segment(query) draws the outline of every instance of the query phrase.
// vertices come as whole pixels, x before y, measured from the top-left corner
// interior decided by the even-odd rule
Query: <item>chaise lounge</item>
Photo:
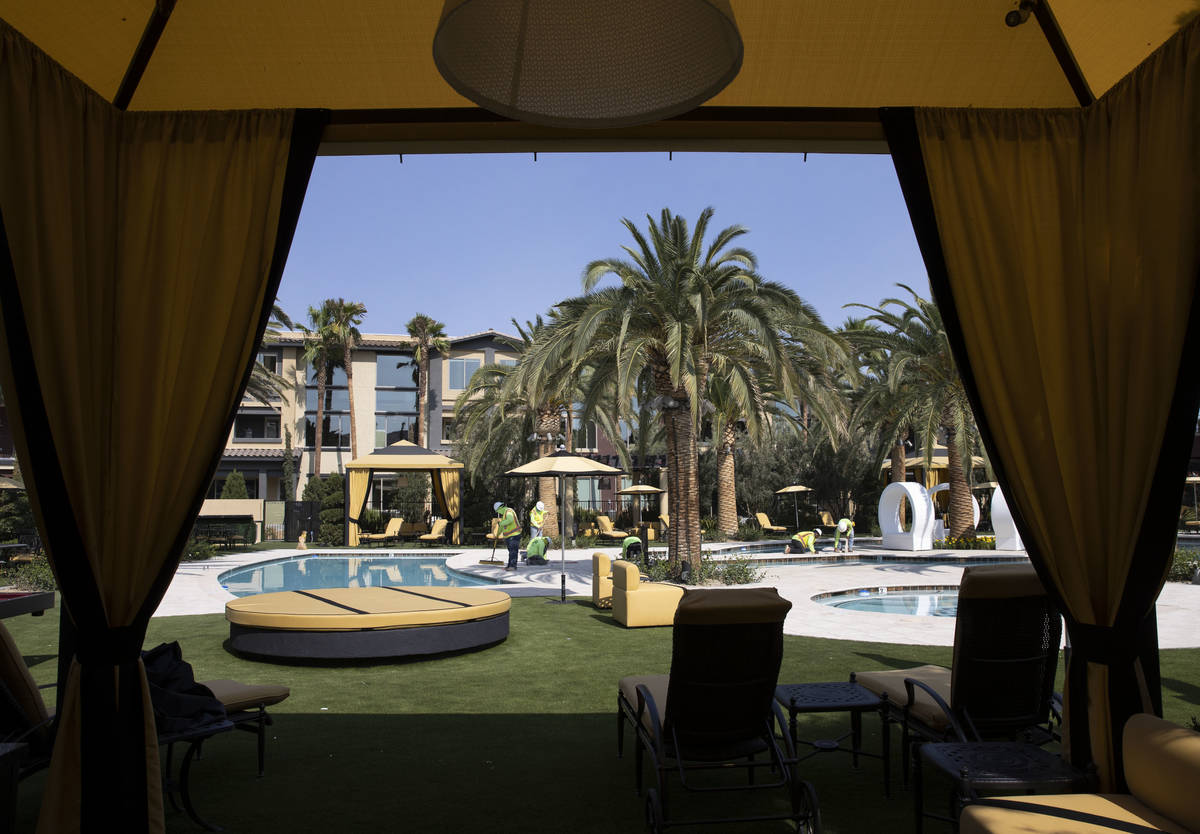
[[[596,519],[599,529],[599,535],[603,538],[618,540],[622,540],[630,535],[628,532],[615,528],[611,519],[606,515],[598,515]]]
[[[762,530],[769,532],[786,532],[787,527],[773,524],[767,515],[762,512],[756,512],[756,518]]]
[[[429,544],[446,543],[448,521],[445,519],[436,519],[433,524],[430,532],[419,536],[418,539],[423,544]]]
[[[384,531],[380,533],[360,533],[359,538],[360,544],[366,544],[371,545],[399,541],[400,536],[404,520],[402,517],[392,517],[389,520]]]

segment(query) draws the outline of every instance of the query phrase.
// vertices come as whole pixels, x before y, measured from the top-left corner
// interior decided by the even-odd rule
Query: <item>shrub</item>
[[[17,540],[18,536],[37,531],[27,493],[24,489],[0,490],[0,541],[8,542]]]
[[[197,538],[193,529],[193,534],[189,537],[180,560],[187,562],[208,560],[216,557],[218,552],[216,545],[204,538]]]
[[[388,519],[382,512],[371,509],[367,509],[361,515],[359,521],[359,525],[362,532],[373,533],[382,533],[386,527]]]
[[[1200,557],[1195,550],[1176,548],[1167,575],[1168,581],[1185,582],[1191,582],[1192,578],[1200,564]]]
[[[324,479],[322,484],[323,494],[321,501],[321,509],[319,514],[320,524],[318,535],[318,543],[329,546],[339,546],[343,544],[345,515],[344,500],[344,480],[342,475],[335,473]]]
[[[995,550],[995,536],[973,536],[971,537],[948,537],[944,539],[934,540],[933,545],[934,549],[979,550]]]
[[[244,499],[248,498],[248,494],[244,477],[242,474],[235,469],[229,474],[224,483],[220,495],[220,499]]]
[[[657,559],[649,565],[643,567],[644,573],[649,577],[650,581],[657,582],[667,581],[675,577],[675,573],[672,569],[672,565],[665,559]]]
[[[33,561],[0,565],[0,585],[10,585],[22,591],[51,591],[56,590],[57,586],[47,558],[43,553],[34,556]]]
[[[764,575],[764,571],[754,566],[749,559],[737,558],[720,563],[717,568],[718,581],[726,585],[736,585],[754,583],[760,581]]]
[[[739,524],[737,538],[742,541],[757,541],[763,538],[764,532],[758,524],[753,522],[749,522]]]

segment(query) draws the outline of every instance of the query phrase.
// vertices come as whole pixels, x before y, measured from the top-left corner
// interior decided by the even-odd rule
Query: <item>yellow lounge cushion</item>
[[[43,698],[27,666],[21,653],[7,628],[0,622],[0,682],[11,694],[25,719],[32,725],[37,725],[47,720],[50,714]]]
[[[219,679],[200,682],[212,691],[214,695],[225,707],[226,711],[231,713],[256,708],[260,706],[270,706],[285,700],[290,694],[290,688],[280,685],[247,684],[231,680]]]
[[[1123,762],[1130,793],[1144,804],[1191,831],[1200,831],[1200,734],[1147,714],[1133,715],[1126,723],[1123,733]]]
[[[636,716],[638,702],[637,685],[646,685],[654,699],[660,721],[665,717],[669,679],[669,675],[665,674],[655,675],[635,675],[621,678],[619,682],[619,692],[629,704]],[[647,730],[653,729],[648,710],[642,715],[642,722]]]
[[[951,700],[951,670],[943,666],[928,665],[909,669],[862,672],[856,673],[856,682],[876,694],[885,695],[894,704],[902,708],[907,702],[907,694],[904,682],[905,677],[917,679],[929,685],[949,704]],[[919,688],[914,688],[914,703],[909,713],[916,719],[936,729],[942,729],[950,726],[944,712],[928,694]]]
[[[249,596],[230,601],[226,606],[226,617],[229,622],[245,626],[263,628],[328,631],[399,628],[478,620],[503,614],[511,608],[511,599],[507,593],[491,589],[450,587],[398,588],[389,586],[314,590],[305,592],[287,591]]]
[[[982,806],[969,806],[960,814],[959,834],[1079,834],[1111,834],[1113,829],[1044,814]],[[1176,824],[1152,810],[1131,795],[1071,794],[1011,797],[1015,801],[1083,812],[1126,822],[1150,826],[1171,834],[1191,834],[1188,830]]]
[[[592,557],[592,598],[594,606],[601,609],[610,609],[612,605],[613,582],[612,577],[612,559],[607,555],[596,551]]]

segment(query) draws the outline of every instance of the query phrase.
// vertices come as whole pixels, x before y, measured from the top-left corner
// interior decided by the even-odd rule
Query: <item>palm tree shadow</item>
[[[903,658],[870,652],[854,652],[858,656],[870,660],[892,669],[898,669],[911,668],[926,665],[926,661],[908,658]]]
[[[1164,687],[1174,692],[1192,704],[1200,706],[1200,686],[1195,684],[1174,678],[1162,677],[1161,682]]]

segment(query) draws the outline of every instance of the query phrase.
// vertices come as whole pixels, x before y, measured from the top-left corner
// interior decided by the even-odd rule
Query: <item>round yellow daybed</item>
[[[504,591],[471,587],[381,586],[273,592],[239,598],[226,603],[226,617],[230,624],[230,648],[237,653],[262,657],[321,659],[378,658],[436,654],[492,645],[503,641],[508,636],[511,599]]]

